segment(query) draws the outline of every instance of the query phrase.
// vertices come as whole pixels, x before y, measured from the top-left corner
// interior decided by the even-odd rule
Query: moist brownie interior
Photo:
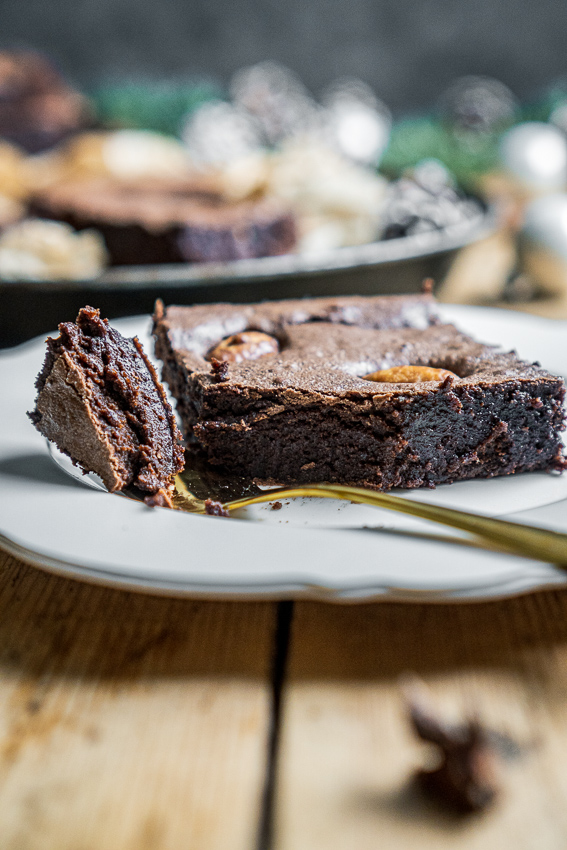
[[[440,324],[431,295],[391,297],[316,299],[249,305],[157,306],[155,318],[156,352],[163,362],[163,375],[175,397],[187,440],[203,452],[210,463],[266,482],[293,483],[324,481],[348,483],[377,488],[434,486],[439,483],[533,470],[562,470],[565,466],[560,432],[564,424],[565,383],[536,364],[522,362],[516,354],[474,341],[451,325]],[[279,349],[255,359],[220,364],[213,355],[222,341],[246,331],[259,331],[277,340]],[[367,379],[372,372],[402,365],[425,366],[449,370],[454,374],[441,380],[391,383]]]
[[[35,409],[29,415],[36,428],[84,470],[97,473],[111,492],[132,485],[150,494],[169,489],[171,477],[183,468],[184,460],[181,438],[175,423],[174,415],[153,367],[137,339],[126,339],[101,318],[98,310],[86,307],[80,311],[76,322],[61,323],[59,337],[48,339],[45,363],[36,381],[38,392]]]

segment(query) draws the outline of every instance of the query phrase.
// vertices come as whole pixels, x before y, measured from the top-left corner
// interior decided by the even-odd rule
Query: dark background
[[[338,75],[355,75],[367,80],[396,113],[428,108],[455,76],[473,73],[492,75],[507,83],[523,101],[539,95],[549,83],[567,76],[567,0],[413,0],[226,0],[25,0],[0,0],[0,46],[35,46],[54,57],[64,72],[84,87],[121,76],[205,76],[226,83],[233,70],[264,59],[275,59],[293,68],[315,94]]]

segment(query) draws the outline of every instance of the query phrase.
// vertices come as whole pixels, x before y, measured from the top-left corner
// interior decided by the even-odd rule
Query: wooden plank
[[[271,603],[214,603],[152,597],[91,586],[44,574],[0,553],[0,846],[5,850],[214,850],[255,847],[264,785],[271,695],[269,683],[275,608]]]
[[[489,848],[524,850],[563,850],[567,843],[567,592],[548,592],[519,599],[475,605],[405,605],[391,604],[337,607],[306,603],[296,605],[281,731],[275,826],[277,850],[368,850],[396,848],[485,850]],[[442,715],[454,720],[476,711],[486,724],[532,746],[519,759],[503,766],[502,793],[492,809],[480,815],[460,819],[423,798],[412,781],[415,768],[424,764],[429,752],[409,732],[399,688],[399,676],[407,671],[418,674],[427,682]]]

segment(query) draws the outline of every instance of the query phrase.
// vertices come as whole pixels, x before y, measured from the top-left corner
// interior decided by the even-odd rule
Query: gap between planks
[[[2,850],[215,850],[248,850],[257,845],[270,772],[267,763],[275,750],[278,729],[273,716],[278,664],[273,655],[276,607],[274,603],[200,602],[149,596],[93,586],[45,574],[0,552],[0,827]]]
[[[467,850],[565,850],[567,840],[567,591],[549,591],[509,600],[460,605],[403,605],[395,604],[339,606],[300,602],[295,605],[284,700],[282,705],[275,809],[274,850],[366,850],[403,848]],[[490,728],[506,733],[527,747],[521,759],[503,766],[502,793],[493,808],[479,816],[457,819],[419,795],[411,779],[416,768],[424,764],[429,752],[409,732],[399,690],[399,676],[405,672],[417,673],[427,682],[442,715],[455,721],[475,711]]]

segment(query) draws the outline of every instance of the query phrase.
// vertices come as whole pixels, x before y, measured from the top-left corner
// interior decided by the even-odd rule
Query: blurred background
[[[38,0],[2,0],[1,47],[34,47],[48,53],[74,82],[86,88],[106,78],[191,76],[210,78],[226,84],[235,70],[270,58],[292,68],[316,95],[337,76],[357,76],[369,83],[396,114],[429,109],[454,78],[469,74],[483,74],[502,80],[521,100],[538,97],[548,85],[566,76],[565,35],[567,28],[567,5],[561,0],[541,0],[537,4],[523,0],[422,0],[418,2],[355,0],[288,0],[284,3],[267,0],[161,0],[160,4],[142,0],[58,0],[49,4]]]
[[[185,303],[219,300],[246,301],[304,295],[417,291],[425,277],[432,277],[441,300],[508,307],[567,318],[567,65],[564,46],[567,6],[560,0],[543,0],[536,8],[526,0],[393,2],[261,2],[96,0],[21,3],[3,0],[0,40],[0,346],[11,345],[51,328],[89,300],[111,317],[150,311],[155,297]]]

